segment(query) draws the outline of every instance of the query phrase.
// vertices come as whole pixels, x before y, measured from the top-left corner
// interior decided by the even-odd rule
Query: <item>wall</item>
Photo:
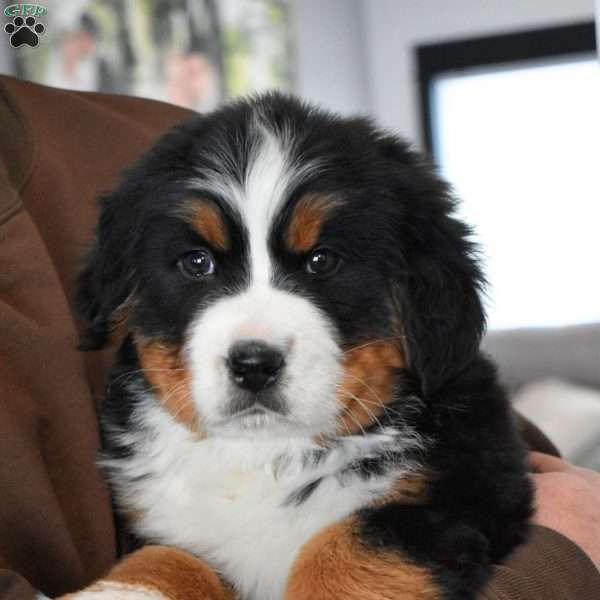
[[[365,34],[366,69],[365,73],[370,112],[383,124],[398,130],[410,139],[420,141],[418,102],[416,83],[416,69],[413,59],[413,46],[423,43],[562,24],[594,19],[594,0],[364,0],[362,5]]]
[[[303,98],[316,102],[325,107],[347,114],[367,112],[370,108],[366,80],[366,51],[365,30],[363,20],[363,0],[291,0],[291,10],[296,58],[296,90]]]
[[[596,0],[596,12],[595,16],[596,22],[596,37],[597,47],[599,59],[600,59],[600,0]]]

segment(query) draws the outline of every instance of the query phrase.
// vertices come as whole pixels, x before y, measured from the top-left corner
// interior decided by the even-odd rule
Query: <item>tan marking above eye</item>
[[[293,252],[300,253],[306,252],[313,248],[317,242],[325,220],[331,209],[335,207],[336,201],[330,197],[313,194],[307,194],[301,198],[295,206],[287,233],[287,243],[289,247]]]
[[[226,226],[221,212],[217,206],[211,201],[203,199],[195,199],[186,201],[181,211],[186,221],[190,223],[194,228],[208,243],[214,247],[225,251],[229,245],[229,239]]]
[[[367,342],[347,351],[342,364],[344,375],[338,391],[337,400],[343,411],[340,415],[340,424],[337,432],[342,435],[356,432],[373,424],[379,416],[385,412],[385,405],[390,403],[393,399],[393,386],[398,369],[405,367],[404,353],[391,341],[383,340],[374,342]]]
[[[183,424],[196,433],[200,433],[198,416],[194,406],[191,394],[191,374],[181,358],[179,350],[176,346],[171,345],[139,335],[134,335],[137,352],[141,367],[147,380],[155,389],[159,400],[177,421]]]

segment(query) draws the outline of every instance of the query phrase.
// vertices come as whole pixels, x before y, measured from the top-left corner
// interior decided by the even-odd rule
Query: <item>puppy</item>
[[[120,347],[102,408],[103,462],[117,507],[141,544],[162,544],[136,552],[83,598],[240,598],[246,600],[396,599],[463,600],[474,597],[497,562],[525,538],[531,507],[531,491],[521,447],[493,364],[478,350],[485,321],[480,299],[483,280],[468,228],[453,216],[454,203],[443,180],[403,142],[365,119],[341,118],[281,94],[267,94],[232,104],[173,128],[128,172],[117,190],[103,198],[97,239],[81,275],[77,305],[87,325],[82,347],[95,350],[118,338]]]

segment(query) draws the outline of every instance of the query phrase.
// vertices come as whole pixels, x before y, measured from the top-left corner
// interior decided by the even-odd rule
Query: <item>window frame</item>
[[[597,51],[595,25],[593,21],[561,26],[528,30],[502,34],[420,45],[415,50],[417,64],[421,135],[422,142],[427,153],[435,159],[435,136],[433,119],[434,109],[434,101],[433,86],[435,79],[441,75],[453,72],[458,74],[462,71],[478,67],[482,68],[503,65],[510,67],[512,62],[519,69],[519,64],[537,60],[554,58],[560,60]]]

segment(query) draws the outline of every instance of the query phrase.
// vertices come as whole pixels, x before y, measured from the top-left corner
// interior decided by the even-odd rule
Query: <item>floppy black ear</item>
[[[419,378],[424,392],[432,392],[465,369],[477,355],[485,324],[485,319],[480,297],[483,277],[478,266],[474,248],[467,238],[468,230],[462,223],[450,217],[446,217],[437,222],[434,220],[424,224],[423,238],[418,240],[407,258],[407,272],[401,294],[402,319],[410,363]]]
[[[477,355],[485,326],[485,317],[480,295],[486,282],[479,266],[478,248],[472,240],[472,230],[454,216],[455,204],[447,185],[437,174],[431,165],[422,159],[396,138],[390,137],[383,141],[386,158],[393,161],[399,209],[397,215],[396,229],[399,254],[399,276],[394,295],[400,311],[399,320],[402,324],[407,354],[411,369],[417,375],[424,393],[433,392],[466,368]]]
[[[123,319],[126,306],[132,295],[134,287],[130,248],[134,242],[134,232],[128,229],[131,222],[131,216],[125,214],[128,210],[126,199],[116,192],[100,199],[101,212],[95,240],[84,262],[84,266],[79,275],[75,296],[75,309],[84,322],[84,329],[81,336],[79,348],[83,350],[93,350],[102,348],[107,344],[114,329],[118,322]]]

